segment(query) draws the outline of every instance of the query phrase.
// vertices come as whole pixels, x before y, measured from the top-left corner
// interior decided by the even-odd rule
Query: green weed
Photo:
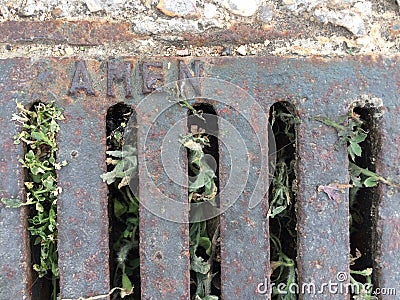
[[[16,144],[23,142],[26,146],[27,152],[23,159],[18,160],[27,171],[27,179],[24,183],[26,191],[27,202],[22,202],[17,199],[0,199],[7,207],[16,208],[23,206],[29,206],[31,211],[28,221],[29,225],[28,229],[31,235],[34,239],[34,245],[40,246],[40,262],[32,266],[37,273],[40,279],[45,276],[50,276],[52,281],[53,289],[52,298],[57,299],[57,283],[59,276],[57,245],[57,197],[61,192],[61,188],[57,187],[56,170],[60,169],[67,164],[66,160],[60,163],[56,162],[56,135],[59,130],[59,126],[57,122],[64,119],[61,109],[55,107],[53,102],[48,104],[38,103],[34,105],[32,110],[27,110],[21,103],[17,102],[18,113],[14,114],[12,120],[18,122],[22,127],[22,131],[15,137],[14,142]]]
[[[208,222],[201,221],[190,224],[190,266],[195,275],[195,282],[191,283],[196,286],[196,291],[194,297],[195,300],[217,300],[219,296],[211,295],[213,277],[217,274],[213,273],[213,264],[215,259],[217,239],[219,234],[219,224],[210,238],[207,228]],[[209,140],[204,131],[200,131],[182,137],[181,142],[188,150],[189,168],[196,179],[189,182],[189,202],[202,202],[206,201],[216,206],[215,197],[217,193],[216,176],[212,168],[206,162],[204,158],[204,147],[209,146]]]
[[[335,128],[338,134],[340,144],[347,145],[347,150],[350,159],[349,168],[351,179],[351,183],[355,189],[363,187],[375,187],[380,182],[395,187],[400,187],[398,184],[393,183],[372,171],[365,168],[362,168],[356,164],[356,157],[361,157],[362,153],[362,149],[360,143],[364,142],[368,134],[362,127],[363,122],[360,117],[360,116],[352,112],[345,116],[341,116],[337,122],[325,117],[316,117],[315,119],[323,123],[328,126]]]
[[[360,271],[354,270],[350,270],[350,282],[352,285],[354,293],[353,299],[358,300],[379,300],[376,296],[371,295],[373,291],[372,276],[372,268],[367,268]],[[350,256],[350,265],[354,265],[356,260],[362,256],[359,250],[356,250],[356,257]],[[363,284],[354,279],[353,275],[358,275],[364,277],[365,283]]]
[[[111,233],[110,237],[111,243],[111,255],[115,257],[116,266],[113,271],[113,279],[114,293],[112,293],[111,299],[120,299],[133,294],[134,290],[134,281],[138,279],[138,271],[140,263],[138,252],[139,242],[138,230],[139,224],[139,202],[132,192],[128,185],[133,177],[137,176],[138,169],[137,154],[137,149],[131,145],[124,145],[124,141],[123,137],[127,122],[131,114],[130,112],[119,116],[119,125],[111,131],[107,138],[108,149],[112,149],[106,152],[107,158],[108,172],[100,176],[105,183],[109,186],[109,199],[113,221],[110,229]]]
[[[352,111],[344,116],[340,117],[337,122],[325,117],[317,117],[316,120],[336,129],[341,144],[347,145],[347,150],[349,158],[350,189],[349,194],[350,210],[351,214],[350,221],[350,232],[355,231],[354,222],[362,223],[362,216],[354,206],[356,202],[356,196],[358,191],[362,188],[369,188],[374,187],[381,183],[394,187],[399,187],[399,185],[391,182],[385,178],[372,171],[367,168],[360,167],[356,162],[356,158],[362,156],[362,148],[360,144],[366,140],[369,133],[362,128],[364,122],[359,115]],[[370,285],[370,289],[366,290],[361,282],[356,281],[353,276],[350,277],[352,284],[360,288],[353,294],[353,299],[363,300],[378,299],[372,295],[373,290],[372,281],[372,268],[367,268],[360,271],[354,270],[350,270],[350,275],[355,275],[362,276],[365,282]],[[356,258],[351,257],[350,265],[353,265],[355,260],[361,256],[360,252],[356,250],[357,254]]]

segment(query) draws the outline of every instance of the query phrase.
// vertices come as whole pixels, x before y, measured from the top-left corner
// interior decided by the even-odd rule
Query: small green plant
[[[354,294],[353,299],[358,300],[379,300],[376,296],[371,295],[373,291],[372,276],[372,268],[366,268],[366,269],[359,271],[354,270],[350,270],[350,282],[353,288]],[[355,261],[362,256],[358,249],[356,249],[356,256],[354,257],[350,254],[350,265],[354,265]],[[362,276],[365,280],[365,285],[355,280],[354,275]]]
[[[194,300],[218,300],[218,296],[211,295],[212,281],[216,274],[213,271],[213,264],[215,259],[217,240],[219,233],[219,224],[210,238],[207,228],[208,223],[205,221],[201,221],[190,224],[190,253],[191,269],[195,274],[195,282],[191,282],[196,286]],[[214,170],[209,166],[204,158],[204,147],[209,145],[209,140],[205,132],[201,130],[182,137],[181,142],[188,150],[189,167],[195,179],[189,182],[189,202],[202,202],[206,201],[216,206],[215,197],[217,193],[216,176]]]
[[[292,193],[290,187],[289,176],[288,172],[290,172],[289,168],[293,166],[288,166],[285,160],[280,159],[276,164],[276,169],[275,175],[272,180],[272,184],[273,188],[272,198],[270,201],[267,217],[273,218],[285,211],[292,203]]]
[[[59,126],[57,122],[64,119],[61,109],[55,107],[53,102],[48,104],[40,103],[35,104],[32,110],[27,110],[21,103],[17,102],[18,113],[13,115],[12,120],[18,122],[22,127],[22,131],[15,137],[14,144],[20,144],[21,140],[26,146],[27,152],[23,159],[18,160],[27,171],[25,184],[27,202],[22,202],[17,199],[1,199],[6,207],[17,208],[23,206],[30,206],[30,215],[28,221],[29,225],[28,229],[32,238],[34,238],[34,245],[40,246],[40,261],[32,266],[39,277],[50,276],[52,281],[53,289],[52,298],[57,299],[57,282],[59,277],[57,243],[57,197],[61,192],[61,188],[57,187],[56,172],[68,163],[65,161],[57,164],[56,157],[57,146],[56,143],[56,135],[59,130]]]
[[[213,263],[217,261],[216,254],[217,242],[219,234],[219,218],[217,217],[211,220],[196,222],[190,224],[190,260],[191,270],[195,276],[191,280],[191,285],[197,287],[193,300],[218,300],[219,297],[211,294],[213,280],[217,274],[213,273]],[[208,202],[214,206],[218,206],[215,199],[218,191],[216,182],[217,177],[214,171],[205,159],[204,147],[210,147],[210,141],[204,130],[197,128],[186,136],[182,136],[180,141],[188,151],[188,159],[189,171],[195,179],[189,181],[189,190],[188,203]],[[191,114],[206,122],[201,111],[197,110],[189,101],[184,80],[178,84],[178,81],[173,88],[166,88],[169,94],[168,101],[177,103],[183,108],[188,110]]]
[[[114,185],[119,191],[118,197],[113,197],[113,212],[114,216],[124,227],[121,234],[113,244],[113,250],[117,255],[117,269],[114,275],[114,285],[121,285],[120,296],[122,298],[133,293],[133,288],[132,277],[135,271],[139,266],[139,258],[134,256],[134,251],[138,248],[139,244],[137,236],[137,231],[139,224],[139,203],[137,199],[132,193],[129,187],[127,186],[133,173],[137,171],[137,164],[136,149],[132,147],[128,147],[126,152],[121,150],[107,151],[107,153],[110,157],[106,162],[114,167],[112,170],[102,175],[101,178],[109,185]]]
[[[271,272],[276,274],[273,280],[275,284],[272,290],[272,294],[274,298],[278,299],[287,300],[297,300],[297,295],[291,292],[290,288],[292,284],[296,283],[296,266],[295,261],[289,257],[282,251],[282,247],[281,242],[275,235],[271,234],[270,237],[272,244],[273,249],[276,249],[276,260],[271,262]],[[277,289],[278,283],[285,283],[284,288],[279,291]]]
[[[181,142],[189,151],[189,168],[195,175],[196,180],[189,183],[189,202],[200,202],[207,201],[215,205],[215,197],[217,193],[217,187],[215,182],[216,176],[213,169],[208,165],[204,158],[205,158],[203,148],[206,146],[210,146],[208,137],[202,131],[195,134],[190,134],[182,137]]]
[[[316,117],[315,119],[323,123],[328,126],[335,128],[338,134],[340,144],[347,145],[347,150],[350,159],[349,168],[351,179],[351,184],[353,184],[354,188],[369,187],[375,187],[379,182],[390,185],[390,186],[399,187],[399,185],[393,183],[372,171],[365,168],[362,168],[356,164],[356,157],[361,157],[362,153],[362,149],[360,143],[364,142],[368,133],[362,128],[363,122],[360,117],[352,111],[347,115],[341,116],[337,122],[325,117]]]
[[[100,176],[109,186],[109,200],[112,204],[112,212],[114,221],[112,226],[117,227],[112,230],[117,233],[111,236],[112,241],[111,250],[112,255],[115,255],[116,263],[113,279],[114,292],[112,294],[112,299],[124,298],[129,295],[132,295],[134,290],[134,280],[137,275],[140,263],[138,253],[139,241],[138,237],[139,217],[139,201],[133,194],[129,186],[128,186],[132,178],[137,175],[138,168],[137,157],[137,149],[133,146],[124,144],[123,134],[126,127],[125,121],[130,118],[130,113],[122,116],[123,121],[108,135],[108,146],[110,150],[106,152],[107,156],[107,163],[109,171]]]
[[[350,162],[349,163],[350,185],[349,197],[351,217],[350,218],[350,232],[355,231],[354,222],[361,223],[361,215],[355,207],[357,192],[362,188],[369,188],[374,187],[381,183],[389,185],[393,187],[399,187],[399,185],[391,182],[385,178],[370,170],[359,166],[355,159],[362,156],[362,148],[360,144],[366,140],[369,133],[362,128],[364,122],[360,116],[353,111],[348,114],[340,117],[337,122],[325,117],[318,117],[315,119],[329,126],[335,128],[338,134],[340,143],[347,145],[347,150]],[[367,290],[362,283],[355,280],[354,276],[350,276],[351,283],[359,288],[354,292],[353,299],[364,300],[378,299],[372,295],[373,290],[372,281],[372,268],[367,268],[360,271],[354,270],[350,270],[350,274],[364,277],[364,280],[371,288]],[[350,259],[350,264],[353,265],[355,260],[361,257],[361,253],[356,249],[356,257]],[[330,193],[326,186],[320,186],[321,189],[330,195]]]

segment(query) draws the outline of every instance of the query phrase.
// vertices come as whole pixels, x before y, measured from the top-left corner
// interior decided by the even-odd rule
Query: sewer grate
[[[147,117],[145,96],[165,83],[187,78],[196,95],[205,98],[204,89],[218,100],[209,100],[214,106],[218,116],[234,126],[245,141],[251,160],[249,176],[239,197],[221,216],[221,287],[223,299],[264,299],[257,289],[268,283],[270,271],[268,230],[265,199],[255,208],[249,209],[249,196],[256,188],[260,172],[264,172],[267,135],[262,129],[257,136],[242,116],[247,117],[253,127],[265,126],[261,121],[275,101],[286,101],[292,104],[300,120],[297,131],[298,179],[297,209],[298,253],[297,264],[300,284],[315,283],[318,288],[324,283],[338,282],[337,274],[349,271],[349,212],[348,193],[343,193],[334,201],[318,190],[318,185],[349,182],[347,149],[337,145],[337,133],[312,118],[321,115],[334,119],[346,113],[353,102],[361,99],[382,99],[383,113],[380,132],[381,149],[376,166],[377,172],[396,181],[398,174],[400,131],[398,126],[400,69],[397,59],[374,57],[354,57],[344,59],[234,58],[155,58],[140,60],[134,58],[112,59],[108,61],[63,59],[5,59],[0,62],[0,90],[1,96],[0,125],[2,129],[0,170],[1,178],[0,189],[5,197],[23,198],[23,171],[18,162],[24,151],[22,146],[12,144],[17,130],[11,119],[17,99],[26,105],[55,100],[56,105],[64,109],[65,121],[60,123],[61,129],[58,136],[58,160],[68,160],[69,165],[58,172],[58,181],[63,190],[58,200],[60,287],[62,298],[67,299],[107,294],[110,289],[108,235],[107,186],[99,177],[106,171],[106,115],[109,107],[124,101],[138,110],[139,142],[140,198],[144,206],[164,200],[147,187],[154,184],[163,188],[165,193],[182,202],[187,200],[187,189],[174,184],[162,169],[160,146],[168,129],[187,115],[185,110],[170,110],[157,121],[159,126],[146,137],[146,130],[152,125]],[[140,224],[141,286],[143,299],[189,299],[190,290],[188,225],[171,222],[142,206]],[[0,299],[30,299],[30,271],[25,210],[7,209],[0,203]],[[398,190],[380,184],[377,231],[380,235],[376,256],[378,287],[400,290],[400,203]],[[227,185],[232,173],[231,157],[224,155],[226,149],[220,147],[220,179],[221,186]],[[197,80],[196,76],[222,79],[242,88],[242,92],[223,86],[207,86],[207,80]],[[322,299],[318,291],[301,294],[300,299]],[[323,299],[344,299],[340,292],[323,294]],[[150,174],[159,173],[157,178],[146,177],[145,163],[149,163]],[[254,107],[245,91],[253,96],[261,108]],[[175,218],[189,218],[181,210]],[[186,174],[176,175],[180,182],[186,180]],[[268,193],[267,184],[261,184],[261,192]],[[223,105],[219,98],[225,99],[233,110]],[[147,137],[146,153],[140,150]],[[221,203],[230,200],[221,195]],[[396,299],[394,295],[384,299]]]

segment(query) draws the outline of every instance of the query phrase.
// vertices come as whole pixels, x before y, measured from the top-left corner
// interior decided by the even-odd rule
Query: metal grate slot
[[[135,164],[137,152],[137,135],[136,118],[135,113],[131,107],[122,103],[113,106],[108,109],[106,121],[107,141],[107,150],[109,154],[107,156],[107,173],[103,174],[103,179],[108,183],[108,207],[110,231],[110,282],[112,288],[122,287],[129,293],[133,286],[133,294],[129,297],[132,299],[140,299],[140,289],[139,230],[139,216],[138,214],[139,202],[136,198],[138,185],[137,163]],[[130,136],[129,145],[124,143],[124,135],[128,129]],[[119,290],[112,295],[111,299],[121,299]],[[133,171],[128,176],[127,172],[128,168]]]
[[[209,264],[211,269],[208,276],[204,276],[191,270],[191,299],[197,295],[206,296],[211,295],[220,297],[221,291],[221,255],[220,250],[221,248],[219,236],[220,219],[219,215],[206,220],[201,219],[202,213],[195,209],[189,212],[191,221],[190,228],[191,233],[195,225],[205,226],[207,233],[203,235],[211,241],[211,248],[207,249],[201,246],[195,251],[195,255],[202,258]],[[204,155],[203,160],[208,167],[217,175],[219,172],[218,164],[219,166],[218,137],[219,133],[218,126],[218,118],[214,109],[211,105],[201,103],[194,106],[198,113],[200,113],[201,117],[196,116],[189,112],[188,123],[188,132],[195,135],[204,132],[204,136],[208,137],[209,145],[204,146]],[[189,182],[195,182],[197,177],[193,170],[189,169]],[[220,204],[218,195],[211,201],[215,201],[214,208],[219,211]],[[214,180],[218,194],[219,186],[218,176]],[[191,203],[208,200],[197,200],[193,199]],[[190,160],[190,152],[188,149],[188,160]]]
[[[376,256],[376,248],[380,241],[377,230],[377,219],[380,199],[381,197],[379,187],[366,187],[364,183],[362,187],[354,187],[349,190],[350,213],[351,217],[350,226],[350,247],[352,257],[357,258],[351,268],[353,270],[364,270],[371,267],[373,270],[372,276],[374,287],[377,288],[378,280],[377,264],[375,260]],[[360,144],[362,150],[361,157],[356,157],[355,164],[360,167],[376,173],[376,163],[380,156],[381,143],[380,140],[381,135],[379,118],[380,112],[377,108],[355,107],[352,113],[363,122],[361,127],[367,134],[367,139]],[[355,274],[353,276],[357,281],[365,283],[367,278]],[[361,183],[367,179],[366,175],[359,175],[356,180],[360,179]]]
[[[292,298],[299,294],[294,287],[290,290],[290,283],[297,283],[296,259],[297,255],[297,238],[296,195],[297,191],[296,168],[297,164],[296,153],[296,145],[297,141],[296,130],[298,119],[295,115],[293,106],[288,102],[278,102],[271,106],[269,116],[269,121],[271,125],[276,145],[276,149],[272,154],[270,148],[270,154],[269,158],[273,160],[273,168],[270,173],[274,172],[269,189],[269,206],[267,218],[269,218],[271,262],[271,275],[272,299],[279,299],[282,295],[280,291],[289,293],[294,291]]]
[[[44,187],[40,180],[34,179],[39,177],[43,181],[45,173],[33,174],[30,169],[24,167],[25,197],[37,202],[38,197],[44,197],[45,200],[39,203],[43,208],[43,213],[39,213],[33,205],[28,206],[27,227],[29,234],[30,258],[28,259],[31,270],[28,274],[30,274],[32,284],[31,288],[32,298],[45,300],[54,299],[59,292],[59,279],[54,276],[50,269],[44,274],[43,268],[40,272],[41,276],[32,266],[41,264],[41,259],[48,263],[47,259],[40,257],[46,254],[57,265],[58,261],[57,248],[57,231],[56,227],[50,231],[48,227],[56,225],[45,221],[46,219],[51,220],[50,216],[50,208],[52,205],[52,197],[56,198],[48,193],[39,194]],[[42,132],[44,126],[42,118],[47,117],[38,112],[44,110],[45,104],[37,101],[30,106],[29,111],[36,113],[34,115],[30,115],[27,124],[34,127],[34,130],[29,130],[29,133],[36,132],[47,133],[48,127]],[[36,158],[41,162],[48,160],[51,155],[53,157],[51,146],[43,142],[39,147],[34,147],[30,144],[24,143],[24,158],[28,152],[33,153]],[[39,232],[38,228],[45,228],[40,230],[40,234],[54,236],[54,242],[44,243],[50,247],[44,249],[42,255],[41,251],[43,240],[39,233],[32,235],[29,228],[33,228]],[[40,190],[34,187],[34,192],[29,190],[27,184],[37,187],[41,186]],[[29,136],[28,140],[33,141],[36,139],[32,136]],[[52,214],[57,215],[57,210],[52,210]],[[56,180],[52,173],[49,177]],[[38,196],[33,195],[38,191]],[[57,159],[55,154],[53,158]],[[27,161],[26,157],[24,161]]]

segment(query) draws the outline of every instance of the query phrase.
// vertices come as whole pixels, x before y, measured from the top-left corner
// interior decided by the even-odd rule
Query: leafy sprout
[[[362,156],[362,148],[360,144],[366,140],[369,133],[362,128],[364,121],[360,116],[353,111],[348,114],[340,117],[337,122],[325,117],[321,117],[314,118],[326,125],[332,127],[337,131],[340,143],[347,145],[347,150],[349,158],[350,188],[350,207],[351,211],[350,224],[350,232],[354,231],[353,220],[358,223],[362,223],[362,217],[358,211],[353,208],[357,191],[361,188],[369,188],[374,187],[381,183],[394,187],[399,188],[399,185],[391,182],[385,178],[370,170],[357,165],[356,158]],[[370,286],[370,289],[365,289],[365,284],[359,283],[352,275],[350,278],[352,285],[358,288],[354,292],[353,299],[362,300],[374,300],[379,298],[372,295],[372,268],[367,268],[360,271],[354,270],[350,270],[350,274],[364,277],[366,284]],[[356,248],[356,258],[350,257],[350,264],[353,265],[355,260],[361,257],[361,253]]]
[[[215,182],[216,176],[214,171],[210,165],[206,161],[203,149],[205,146],[209,146],[209,141],[207,136],[202,132],[194,134],[189,134],[181,138],[181,142],[189,151],[189,168],[195,175],[195,180],[189,181],[189,202],[197,202],[208,201],[215,205],[214,199],[217,193],[217,187]]]
[[[139,242],[138,238],[139,218],[139,201],[133,194],[128,185],[133,178],[137,175],[138,170],[137,149],[131,145],[124,144],[124,131],[126,128],[126,122],[132,114],[129,112],[121,115],[123,121],[107,136],[109,151],[106,151],[107,157],[106,162],[109,167],[109,171],[101,175],[101,179],[108,184],[113,192],[109,195],[112,208],[113,217],[115,221],[112,226],[118,231],[115,235],[112,246],[112,252],[115,256],[116,266],[113,281],[114,288],[110,299],[117,299],[124,298],[133,294],[134,288],[133,282],[140,264],[138,255]]]
[[[375,187],[380,182],[395,187],[400,187],[398,184],[393,183],[372,171],[361,167],[356,164],[356,157],[361,157],[362,153],[362,149],[360,143],[364,142],[367,137],[368,132],[362,129],[363,121],[358,114],[351,112],[345,116],[341,116],[337,122],[325,117],[316,117],[315,119],[325,124],[325,125],[333,127],[337,131],[340,143],[347,145],[347,151],[351,160],[349,164],[349,168],[351,179],[351,183],[355,188],[368,187]]]
[[[209,222],[203,221],[190,224],[190,267],[196,276],[195,280],[196,292],[194,296],[194,300],[218,300],[218,296],[211,295],[212,289],[212,283],[216,274],[212,273],[218,235],[219,233],[219,225],[210,238],[207,228]],[[208,137],[202,129],[181,137],[180,141],[188,151],[188,160],[189,168],[194,175],[192,180],[189,181],[189,191],[188,202],[208,202],[215,206],[216,205],[215,198],[217,193],[216,176],[214,171],[205,158],[204,148],[211,145]]]
[[[57,197],[61,192],[61,188],[57,187],[56,171],[67,165],[66,161],[59,163],[56,162],[56,153],[57,149],[56,140],[56,136],[60,128],[57,121],[63,120],[62,110],[54,106],[54,102],[46,104],[42,103],[38,103],[34,105],[32,110],[27,110],[22,104],[17,101],[16,105],[19,112],[13,115],[12,120],[20,124],[23,130],[14,137],[14,144],[20,144],[21,140],[27,147],[27,152],[23,158],[18,160],[27,171],[27,177],[24,183],[26,191],[27,202],[23,202],[17,199],[1,199],[5,206],[11,208],[16,208],[24,206],[31,206],[31,213],[28,219],[29,226],[28,230],[34,239],[34,245],[40,246],[40,255],[39,262],[33,265],[33,268],[37,273],[40,278],[50,275],[52,279],[53,289],[52,298],[57,299],[57,282],[59,275],[57,245],[58,236],[57,225]]]

